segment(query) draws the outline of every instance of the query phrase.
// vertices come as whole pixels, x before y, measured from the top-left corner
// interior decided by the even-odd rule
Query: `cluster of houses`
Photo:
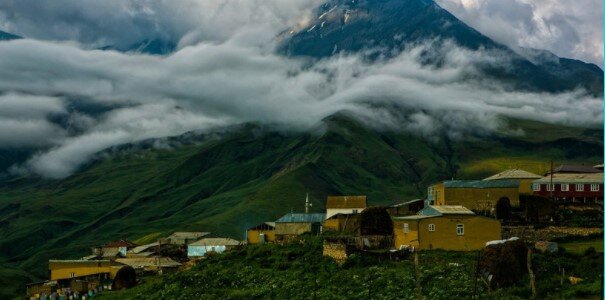
[[[274,221],[264,222],[248,229],[244,242],[228,238],[213,237],[207,232],[178,232],[149,244],[139,246],[123,239],[92,248],[92,254],[77,260],[49,260],[50,280],[28,285],[27,291],[29,298],[38,299],[54,293],[72,294],[113,289],[127,288],[135,284],[137,275],[148,273],[161,273],[179,269],[185,264],[212,253],[219,253],[246,244],[281,243],[296,239],[305,234],[324,234],[324,253],[342,262],[352,251],[379,250],[391,251],[406,250],[425,250],[438,249],[460,251],[470,251],[484,248],[489,241],[501,240],[501,221],[502,209],[529,207],[536,198],[549,199],[550,203],[570,205],[595,205],[603,208],[603,165],[591,167],[563,165],[544,175],[539,175],[518,169],[507,170],[481,180],[448,180],[429,186],[426,199],[417,199],[389,206],[368,206],[366,196],[327,196],[325,213],[311,213],[307,196],[304,213],[289,213]]]
[[[64,260],[49,260],[49,280],[33,283],[27,285],[27,296],[31,299],[87,299],[105,290],[113,290],[132,287],[137,283],[137,277],[148,274],[158,274],[176,271],[193,259],[202,257],[209,252],[221,252],[242,244],[234,239],[211,237],[210,232],[174,232],[174,233],[155,242],[141,245],[125,240],[112,241],[100,246],[91,247],[91,254],[80,259]]]

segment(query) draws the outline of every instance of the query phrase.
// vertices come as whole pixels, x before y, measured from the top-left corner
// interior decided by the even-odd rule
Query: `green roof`
[[[510,179],[512,180],[458,180],[444,181],[444,186],[447,188],[508,188],[519,188],[519,180]]]
[[[324,221],[325,219],[325,214],[323,213],[311,213],[307,214],[303,213],[290,213],[285,215],[279,219],[274,222],[279,223],[320,223]]]

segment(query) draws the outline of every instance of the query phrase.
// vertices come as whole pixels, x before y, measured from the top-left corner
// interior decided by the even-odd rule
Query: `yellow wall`
[[[429,187],[429,193],[434,201],[434,205],[445,205],[444,202],[444,185],[443,183],[439,183],[433,185]]]
[[[413,248],[418,248],[419,244],[418,235],[418,225],[417,220],[393,220],[394,230],[394,245],[397,250],[403,245],[410,246],[415,247]],[[409,227],[409,233],[404,232],[404,223],[407,223]]]
[[[358,215],[351,216],[338,216],[331,219],[328,219],[323,222],[323,231],[329,231],[348,232],[352,232],[358,229],[359,227]]]
[[[531,187],[534,180],[535,181],[537,179],[520,179],[519,182],[520,182],[519,191],[520,194],[533,194],[533,191]]]
[[[481,189],[475,188],[445,188],[444,196],[443,200],[435,205],[461,205],[471,210],[484,211],[490,211],[492,208],[495,209],[498,200],[503,197],[508,197],[512,207],[519,207],[519,188],[485,188]]]
[[[395,226],[394,230],[395,238],[395,247],[398,248],[403,245],[410,245],[421,250],[438,249],[461,251],[468,251],[482,249],[488,241],[501,239],[501,227],[500,222],[494,219],[473,215],[448,215],[444,216],[431,217],[414,220],[395,220]],[[457,235],[457,224],[464,224],[464,235]],[[403,223],[408,223],[410,227],[410,232],[406,234],[403,231]],[[429,231],[429,224],[435,224],[435,231]]]
[[[110,278],[114,278],[119,268],[116,268],[117,264],[107,261],[100,262],[96,261],[89,261],[73,262],[67,261],[63,262],[57,261],[49,261],[49,268],[51,272],[50,280],[68,279],[74,277],[86,276],[103,273],[110,273]]]
[[[263,233],[265,234],[265,242],[274,242],[275,240],[275,230],[263,230],[251,229],[247,231],[247,242],[250,244],[256,244],[260,243],[260,234]]]

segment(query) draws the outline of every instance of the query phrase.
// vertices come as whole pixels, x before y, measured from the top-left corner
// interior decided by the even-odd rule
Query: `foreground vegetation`
[[[401,261],[381,261],[377,259],[353,255],[341,267],[330,258],[321,255],[321,240],[309,239],[302,244],[274,245],[252,245],[242,249],[210,257],[189,270],[163,276],[144,279],[142,284],[130,290],[105,293],[101,299],[417,299],[420,292],[424,299],[472,299],[474,288],[473,282],[477,253],[434,251],[427,251],[419,253],[419,265],[420,281],[416,280],[414,259],[412,255]],[[534,254],[533,259],[538,299],[561,298],[569,299],[594,298],[600,294],[600,286],[601,254],[594,252],[578,255],[564,251],[557,254]],[[513,287],[490,291],[482,280],[477,280],[477,294],[483,299],[527,299],[532,296],[528,278],[525,276]],[[584,278],[579,284],[571,285],[566,277],[561,286],[560,269],[565,269],[566,275]]]

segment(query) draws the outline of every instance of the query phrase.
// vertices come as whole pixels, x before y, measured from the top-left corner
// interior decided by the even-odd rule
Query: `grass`
[[[596,238],[598,239],[590,240],[586,241],[586,240],[562,243],[558,246],[565,248],[569,252],[574,253],[579,255],[584,254],[585,251],[590,248],[594,248],[598,253],[603,253],[603,242],[604,242],[603,238]]]
[[[321,239],[307,239],[303,244],[297,243],[281,245],[270,244],[262,245],[251,245],[244,248],[210,257],[189,270],[148,279],[144,283],[129,290],[117,291],[102,294],[100,299],[314,299],[417,299],[417,295],[414,260],[412,255],[400,261],[381,261],[374,258],[353,255],[340,267],[332,259],[322,256]],[[561,295],[565,299],[589,299],[598,296],[600,291],[599,274],[593,270],[601,265],[601,259],[599,255],[578,256],[572,253],[544,254],[535,253],[532,259],[539,299],[558,299]],[[421,293],[425,299],[470,299],[474,292],[474,279],[476,252],[422,251],[419,255]],[[531,295],[529,280],[526,275],[511,287],[490,291],[480,280],[477,285],[478,299],[528,299]],[[571,285],[566,281],[560,286],[559,267],[565,267],[567,274],[585,279],[579,285]]]
[[[326,196],[333,194],[368,194],[369,205],[388,204],[424,196],[426,186],[437,181],[453,177],[483,178],[478,173],[496,169],[508,156],[525,163],[551,156],[558,162],[579,161],[590,163],[601,160],[601,153],[590,155],[572,149],[576,142],[592,143],[593,137],[575,129],[564,129],[566,138],[575,133],[574,141],[547,140],[536,142],[520,139],[486,137],[462,141],[441,140],[435,143],[403,132],[377,132],[343,116],[326,120],[325,131],[317,134],[293,133],[266,130],[255,126],[246,126],[217,138],[205,137],[194,143],[188,143],[170,150],[148,148],[114,151],[72,176],[62,180],[21,179],[0,183],[0,264],[27,276],[19,277],[21,289],[26,281],[45,279],[48,259],[81,257],[88,254],[91,246],[123,238],[145,243],[175,231],[209,231],[219,235],[242,239],[246,228],[277,218],[290,211],[303,211],[305,195],[308,191],[314,211],[323,211]],[[595,143],[586,149],[602,149],[602,144]],[[543,125],[542,130],[559,128]]]

